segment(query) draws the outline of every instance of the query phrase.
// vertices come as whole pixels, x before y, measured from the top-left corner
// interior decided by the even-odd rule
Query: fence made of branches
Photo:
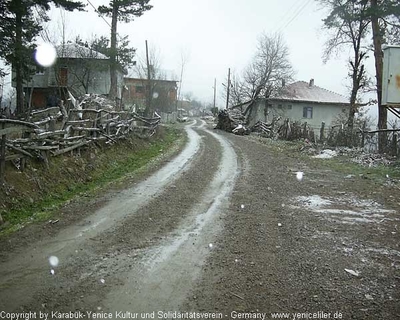
[[[144,117],[134,112],[116,111],[109,109],[102,109],[90,108],[79,110],[74,108],[67,111],[61,102],[60,107],[54,107],[42,110],[33,111],[26,121],[10,119],[0,119],[0,183],[4,182],[6,163],[11,160],[14,164],[18,163],[17,167],[24,170],[27,159],[41,159],[47,164],[51,158],[70,152],[77,151],[99,141],[104,141],[109,144],[125,138],[130,134],[134,134],[142,138],[153,136],[160,122],[160,117],[155,113],[153,118]]]

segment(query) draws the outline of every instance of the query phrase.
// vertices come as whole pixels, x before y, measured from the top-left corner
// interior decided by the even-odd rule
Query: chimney
[[[313,87],[314,85],[314,79],[310,79],[309,86],[309,87]]]

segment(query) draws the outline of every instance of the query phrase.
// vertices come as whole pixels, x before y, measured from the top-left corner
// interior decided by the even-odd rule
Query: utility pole
[[[213,107],[215,111],[216,103],[216,77],[214,80],[214,88],[213,86],[214,91],[213,106]]]
[[[227,96],[226,105],[226,109],[228,109],[229,98],[230,92],[230,67],[228,70],[228,76],[227,91]]]
[[[151,116],[151,76],[149,60],[148,47],[147,39],[146,41],[145,39],[146,53],[147,72],[147,100],[148,98],[147,107],[147,112],[146,116]]]

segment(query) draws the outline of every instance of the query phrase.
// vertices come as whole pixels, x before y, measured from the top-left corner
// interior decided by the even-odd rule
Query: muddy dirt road
[[[12,313],[31,312],[37,317],[86,319],[173,318],[196,318],[213,317],[227,319],[251,318],[264,319],[280,318],[301,319],[400,319],[400,239],[398,227],[400,220],[397,186],[383,186],[357,176],[347,177],[330,169],[312,168],[308,162],[279,151],[253,137],[239,137],[210,129],[203,121],[198,120],[185,127],[189,141],[179,155],[164,162],[163,166],[122,190],[112,190],[85,204],[74,203],[64,210],[71,215],[75,209],[79,220],[63,215],[57,225],[31,226],[2,241],[5,248],[13,247],[11,252],[1,251],[0,276],[0,318],[10,318]],[[304,172],[302,178],[296,172]]]

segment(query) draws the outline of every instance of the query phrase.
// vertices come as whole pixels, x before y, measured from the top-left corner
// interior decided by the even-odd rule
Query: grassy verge
[[[344,175],[352,175],[356,177],[360,177],[370,179],[377,183],[385,183],[388,178],[393,179],[400,180],[400,161],[389,165],[380,164],[375,167],[367,167],[352,161],[351,157],[346,155],[341,155],[328,159],[323,159],[313,158],[305,152],[300,151],[306,144],[300,141],[288,141],[264,139],[260,139],[260,142],[266,144],[271,151],[272,152],[280,152],[291,158],[295,158],[300,161],[307,163],[311,167],[321,169],[329,169],[343,174]]]
[[[361,177],[370,179],[378,183],[382,183],[386,182],[388,178],[393,179],[400,179],[400,169],[397,164],[386,165],[380,164],[375,167],[368,167],[358,164],[354,162],[347,156],[340,156],[329,159],[311,159],[313,164],[316,166],[325,168],[333,170],[337,172],[343,173],[345,175],[352,175],[356,177]]]
[[[172,128],[162,128],[162,133],[150,140],[142,140],[135,138],[117,144],[111,147],[104,146],[91,148],[81,155],[73,156],[59,157],[52,159],[49,168],[45,168],[43,164],[33,164],[23,173],[15,172],[8,177],[8,184],[12,186],[9,192],[4,191],[7,198],[1,205],[7,209],[0,211],[6,223],[2,228],[0,235],[8,234],[20,228],[27,223],[48,220],[53,216],[57,209],[73,198],[80,195],[93,195],[110,184],[117,181],[123,181],[125,177],[130,176],[138,172],[173,147],[178,148],[183,145],[185,139],[182,131]]]

